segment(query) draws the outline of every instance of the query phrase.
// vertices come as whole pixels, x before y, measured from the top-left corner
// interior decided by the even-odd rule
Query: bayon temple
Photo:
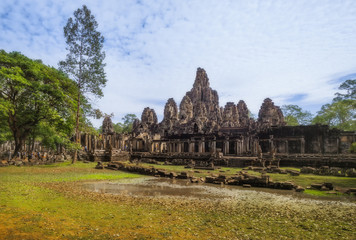
[[[224,107],[220,107],[218,93],[210,87],[209,79],[204,69],[198,67],[192,90],[187,92],[179,104],[172,98],[168,99],[164,109],[164,116],[162,121],[158,122],[155,110],[147,107],[142,112],[141,119],[134,122],[133,129],[126,146],[129,150],[132,158],[145,158],[168,161],[185,164],[193,159],[204,162],[213,161],[218,164],[233,166],[242,166],[260,162],[272,164],[274,160],[284,165],[333,165],[349,167],[355,165],[355,154],[349,154],[350,145],[356,141],[355,132],[346,132],[330,128],[323,125],[297,126],[286,126],[281,108],[276,106],[271,99],[267,98],[263,101],[256,120],[250,117],[250,113],[245,102],[241,100],[236,104],[232,102],[227,102]]]
[[[80,158],[95,161],[105,161],[125,159],[148,161],[163,161],[170,164],[188,164],[193,162],[205,166],[209,164],[244,167],[245,166],[257,165],[306,166],[318,167],[325,166],[356,168],[356,153],[350,153],[350,145],[356,141],[356,131],[350,132],[332,129],[325,125],[287,126],[282,111],[270,98],[266,98],[261,105],[257,119],[251,118],[247,105],[242,99],[237,103],[227,102],[224,107],[220,106],[218,93],[210,87],[209,79],[204,69],[198,68],[192,89],[187,92],[179,104],[172,97],[165,103],[163,120],[159,123],[155,110],[147,107],[143,111],[140,120],[136,119],[133,124],[133,129],[131,133],[123,134],[115,134],[112,122],[109,116],[105,117],[102,128],[103,133],[98,136],[84,133],[80,135],[80,141],[84,151],[80,154]],[[10,142],[0,145],[2,153],[12,149]],[[57,152],[64,153],[60,145]],[[41,151],[41,147],[37,146],[35,151]]]

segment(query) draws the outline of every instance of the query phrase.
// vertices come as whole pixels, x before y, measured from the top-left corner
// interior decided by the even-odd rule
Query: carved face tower
[[[221,118],[219,106],[219,100],[218,95],[216,91],[211,89],[208,77],[204,69],[198,67],[196,75],[196,78],[191,91],[187,92],[186,95],[191,100],[193,107],[193,118],[206,119],[203,125],[207,125],[211,121],[220,122]],[[183,103],[184,97],[182,101]]]
[[[258,124],[262,127],[278,126],[285,125],[285,123],[282,111],[279,107],[274,105],[274,104],[270,98],[266,98],[263,103],[260,109],[258,117]]]
[[[193,117],[193,105],[191,100],[187,95],[185,96],[184,96],[180,104],[179,119],[180,124],[184,124],[190,121]]]
[[[223,111],[222,118],[223,122],[222,123],[222,127],[238,127],[239,125],[239,115],[237,106],[232,102],[228,102],[225,106],[224,110]]]
[[[141,116],[141,120],[142,124],[147,125],[145,126],[150,126],[154,124],[157,124],[157,116],[154,110],[155,109],[151,109],[148,107],[146,108],[145,108]]]

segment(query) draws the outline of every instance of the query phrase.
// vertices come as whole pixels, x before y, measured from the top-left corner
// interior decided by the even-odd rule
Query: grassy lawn
[[[50,165],[26,167],[8,167],[0,168],[0,239],[277,239],[356,239],[356,205],[352,203],[342,204],[324,204],[301,201],[296,206],[293,200],[287,204],[279,201],[270,201],[268,196],[262,201],[255,197],[233,201],[228,200],[210,201],[201,199],[163,198],[151,198],[104,194],[89,192],[79,188],[80,182],[87,181],[113,180],[118,181],[129,178],[137,178],[142,176],[118,171],[94,169],[95,163],[77,163],[73,165],[68,163]],[[231,173],[240,169],[230,169]],[[177,166],[169,166],[172,170]]]

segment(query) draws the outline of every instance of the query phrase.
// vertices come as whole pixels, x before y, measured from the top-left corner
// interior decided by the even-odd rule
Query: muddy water
[[[190,184],[186,181],[179,181],[175,180],[175,181],[163,179],[155,179],[147,178],[145,179],[130,179],[123,182],[96,182],[84,183],[83,186],[87,189],[92,191],[101,193],[120,194],[125,194],[137,196],[148,196],[152,197],[163,196],[173,196],[192,197],[196,197],[200,198],[209,197],[209,193],[199,186],[187,185]]]
[[[351,202],[355,202],[355,198],[341,197],[321,197],[311,196],[306,194],[298,193],[293,190],[284,190],[264,188],[249,188],[247,189],[240,186],[212,185],[214,184],[192,184],[187,180],[183,180],[159,178],[139,178],[137,179],[128,179],[119,181],[91,182],[83,183],[82,187],[90,191],[101,193],[118,194],[122,194],[134,196],[161,197],[180,197],[189,198],[210,199],[212,200],[237,198],[241,200],[245,198],[257,197],[270,198],[274,198],[279,197],[291,199],[320,200]]]

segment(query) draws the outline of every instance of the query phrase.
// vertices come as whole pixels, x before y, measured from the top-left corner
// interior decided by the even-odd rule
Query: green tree
[[[304,111],[297,105],[283,105],[282,107],[282,111],[284,116],[285,122],[286,120],[287,125],[292,126],[303,125],[307,125],[311,123],[312,119],[312,114],[308,111]]]
[[[36,140],[42,143],[40,144],[48,149],[56,150],[57,146],[61,145],[67,149],[72,149],[74,146],[73,142],[70,141],[70,137],[72,133],[74,126],[74,120],[73,122],[72,120],[73,124],[70,126],[67,125],[66,127],[62,126],[59,131],[59,127],[54,127],[52,124],[47,121],[42,121],[32,133],[29,142],[33,144]]]
[[[343,90],[344,92],[345,93],[341,93],[337,92],[335,95],[337,96],[334,99],[334,101],[349,100],[356,100],[356,79],[352,80],[347,80],[344,82],[339,86],[339,90]],[[356,104],[355,101],[354,104]]]
[[[137,119],[137,116],[134,114],[127,114],[122,118],[124,127],[123,131],[126,132],[131,132],[132,130],[132,126],[135,119]]]
[[[117,124],[113,124],[114,130],[115,132],[120,133],[128,133],[132,131],[132,128],[134,120],[138,118],[137,117],[135,114],[126,114],[121,120],[124,122],[118,122]]]
[[[326,124],[343,130],[354,131],[356,130],[356,80],[347,80],[339,86],[339,90],[342,90],[342,93],[338,92],[335,94],[336,96],[331,104],[327,104],[323,105],[313,120],[313,124]]]
[[[9,140],[12,140],[12,134],[9,128],[8,122],[7,119],[4,114],[0,114],[0,144],[5,142]]]
[[[103,61],[105,57],[105,52],[102,50],[104,41],[104,37],[97,30],[98,25],[90,10],[84,5],[74,12],[74,18],[69,18],[65,27],[64,28],[64,35],[66,39],[67,49],[69,52],[66,57],[66,60],[59,63],[61,70],[67,73],[70,77],[76,81],[78,89],[79,89],[77,98],[78,106],[77,106],[75,131],[76,141],[79,142],[79,126],[82,101],[81,103],[82,95],[89,93],[96,97],[102,97],[103,95],[102,88],[105,87],[107,81]],[[77,152],[76,150],[72,161],[75,162],[77,158]]]
[[[14,153],[19,151],[29,135],[34,133],[39,124],[44,122],[50,123],[52,127],[59,131],[64,129],[73,127],[73,111],[76,106],[76,102],[73,97],[77,94],[77,88],[73,81],[68,78],[61,72],[52,67],[48,67],[38,60],[32,60],[17,52],[6,53],[4,50],[0,50],[0,119],[7,120],[8,129],[10,129],[13,138],[15,142],[15,148]]]
[[[348,130],[351,131],[356,130],[355,110],[349,100],[340,100],[342,101],[337,101],[330,104],[326,104],[322,106],[320,112],[319,110],[313,121],[314,124],[325,124],[337,128],[344,130]]]

